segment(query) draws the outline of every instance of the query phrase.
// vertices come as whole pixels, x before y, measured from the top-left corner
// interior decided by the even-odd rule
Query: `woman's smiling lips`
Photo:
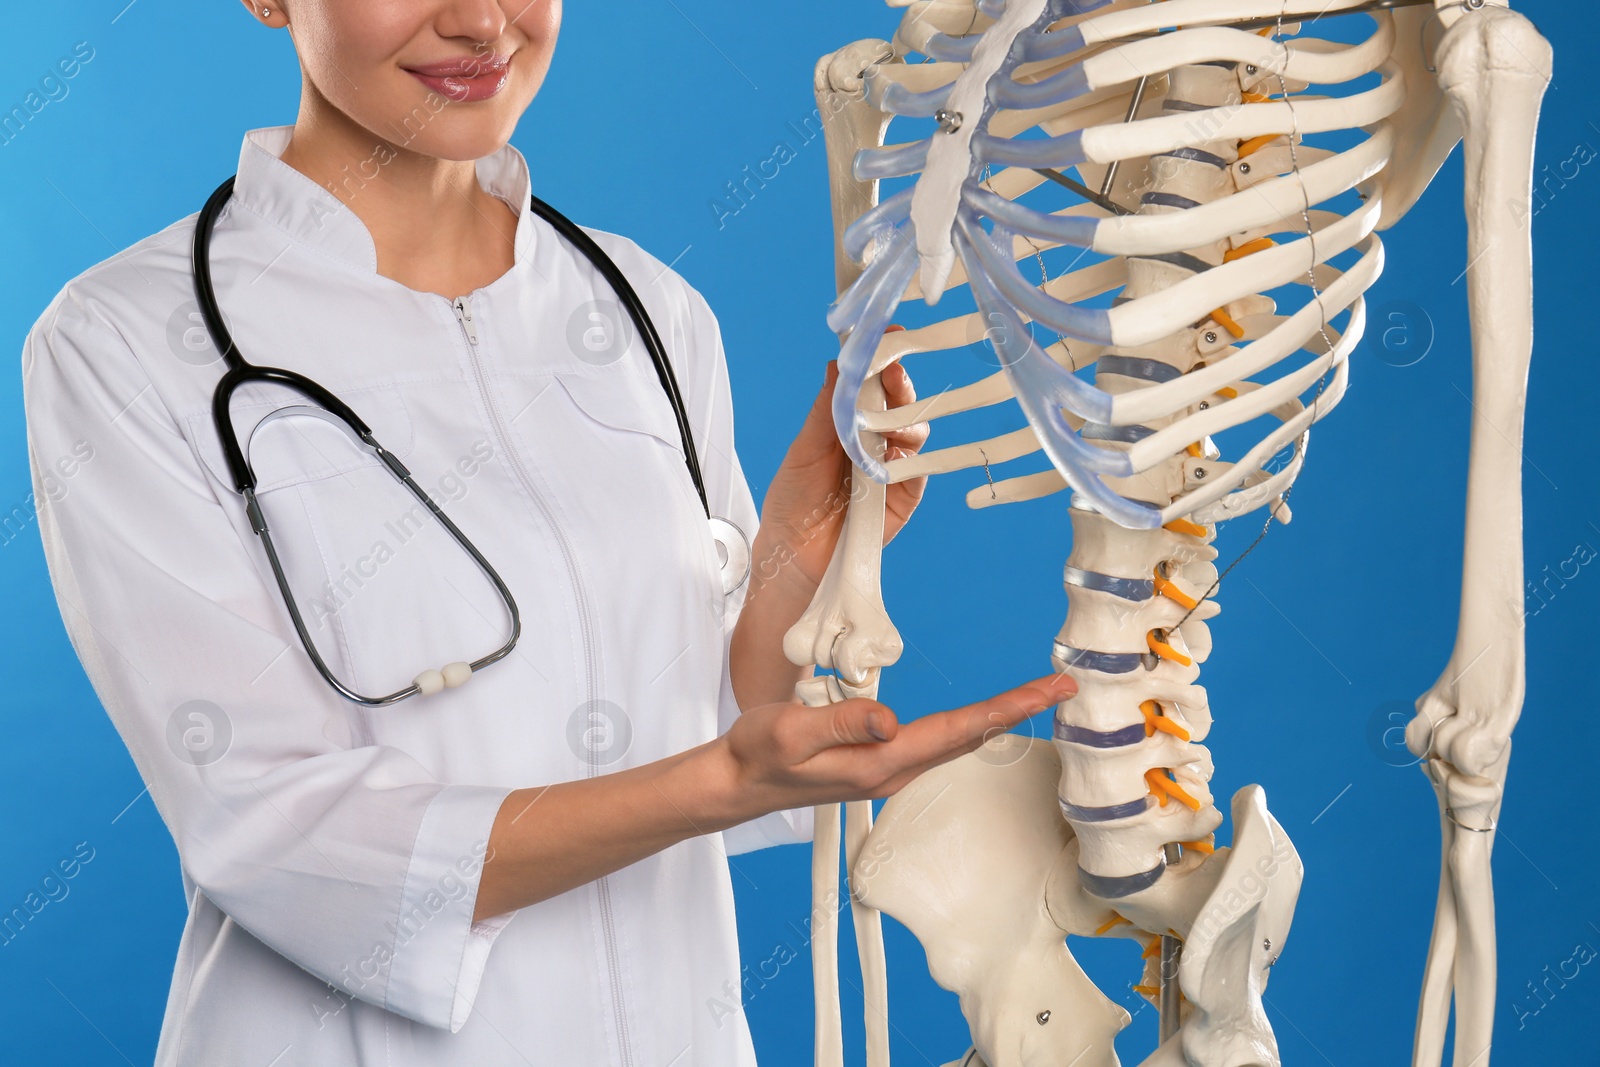
[[[429,88],[454,102],[469,102],[490,98],[502,90],[508,81],[510,57],[493,53],[480,56],[474,56],[403,67],[408,72]]]

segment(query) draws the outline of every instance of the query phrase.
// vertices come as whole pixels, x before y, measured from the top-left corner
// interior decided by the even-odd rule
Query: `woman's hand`
[[[926,770],[976,749],[990,738],[1076,694],[1077,688],[1071,676],[1055,673],[974,704],[900,724],[892,710],[875,700],[859,698],[813,708],[796,703],[772,704],[746,710],[722,736],[693,754],[704,765],[695,772],[714,796],[726,796],[729,808],[715,819],[721,829],[772,811],[842,801],[884,797],[895,793]]]
[[[844,516],[852,493],[852,465],[839,440],[832,420],[831,403],[838,372],[836,360],[828,362],[824,382],[805,421],[767,491],[753,555],[757,566],[768,560],[796,569],[813,590],[821,581],[843,527]],[[924,494],[926,476],[887,486],[883,543],[887,544],[908,521]],[[929,428],[926,422],[884,435],[887,461],[916,453],[928,438]],[[888,407],[895,408],[917,399],[910,376],[898,362],[884,369],[881,377]]]
[[[486,861],[474,906],[474,921],[519,909],[599,878],[689,838],[723,830],[770,812],[824,803],[891,795],[929,768],[973,750],[990,738],[1077,691],[1069,676],[1055,674],[961,709],[934,714],[901,726],[889,708],[873,700],[853,699],[817,709],[793,703],[772,704],[745,711],[726,734],[685,752],[617,772],[510,792],[501,806],[490,833]]]
[[[812,673],[811,667],[791,664],[782,652],[783,636],[809,606],[834,552],[852,496],[852,465],[837,437],[831,415],[831,399],[838,373],[836,361],[829,361],[821,389],[766,494],[752,553],[752,569],[744,603],[730,644],[730,672],[735,698],[742,709],[790,699],[796,683]],[[883,541],[889,542],[910,517],[924,493],[925,476],[887,486]],[[881,374],[888,407],[898,407],[917,399],[909,375],[896,363]],[[926,423],[884,435],[889,460],[917,452],[930,433]]]

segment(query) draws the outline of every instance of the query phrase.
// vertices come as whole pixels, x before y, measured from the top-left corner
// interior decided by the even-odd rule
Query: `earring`
[[[264,7],[261,9],[262,17],[265,18],[271,18],[271,9],[268,7]]]

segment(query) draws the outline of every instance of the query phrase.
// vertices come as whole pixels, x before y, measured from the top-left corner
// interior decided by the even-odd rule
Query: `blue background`
[[[1267,995],[1287,1064],[1406,1063],[1437,879],[1438,815],[1424,776],[1381,733],[1438,676],[1453,644],[1470,404],[1460,150],[1417,209],[1388,235],[1388,269],[1370,297],[1377,321],[1433,336],[1425,358],[1404,368],[1369,345],[1356,354],[1347,403],[1318,428],[1290,526],[1277,528],[1222,588],[1215,652],[1203,674],[1215,711],[1216,795],[1259,781],[1307,864],[1293,940]],[[648,4],[570,4],[552,72],[514,139],[531,162],[536,191],[582,222],[631,236],[702,290],[720,319],[731,369],[741,457],[759,499],[837,347],[822,318],[833,291],[828,190],[822,141],[803,142],[815,59],[852,39],[889,36],[899,13],[871,0],[813,0],[804,6],[672,0]],[[0,379],[0,602],[8,606],[1,654],[10,680],[0,761],[0,910],[10,910],[80,841],[95,851],[70,888],[0,951],[0,1058],[7,1062],[146,1063],[152,1057],[185,908],[172,844],[64,636],[33,521],[18,373]],[[253,24],[235,2],[24,4],[9,13],[0,111],[9,110],[80,40],[96,50],[69,88],[0,150],[0,209],[8,254],[0,260],[0,333],[13,347],[69,277],[194,210],[235,164],[244,129],[294,121],[300,78],[288,37]],[[1495,858],[1500,960],[1496,1064],[1591,1063],[1600,974],[1591,966],[1539,1002],[1529,992],[1582,944],[1600,950],[1600,852],[1593,843],[1592,676],[1587,665],[1600,578],[1587,566],[1528,620],[1528,685]],[[974,513],[962,501],[981,473],[940,480],[886,559],[886,601],[907,642],[880,695],[905,716],[962,704],[1048,671],[1049,642],[1062,621],[1061,565],[1070,547],[1064,496]],[[1533,222],[1539,299],[1524,465],[1528,578],[1552,574],[1583,545],[1600,548],[1592,425],[1597,379],[1588,277],[1600,166],[1568,167]],[[759,1057],[767,1066],[810,1064],[808,849],[792,847],[735,858],[741,944],[752,968],[784,946],[798,958],[746,992]],[[1594,95],[1582,88],[1583,57],[1600,45],[1589,4],[1519,3],[1557,46],[1556,81],[1545,102],[1536,167],[1541,174],[1600,149]],[[928,980],[919,946],[889,924],[896,1062],[941,1065],[967,1048],[955,1000]],[[1135,948],[1123,941],[1073,946],[1107,994],[1137,1011]],[[782,140],[796,157],[721,226],[711,203]],[[1123,1062],[1137,1063],[1150,1048],[1153,1011],[1144,1009],[1121,1039]],[[1230,560],[1260,528],[1254,517],[1223,531],[1222,557]],[[847,1000],[847,1047],[859,1063],[860,1009]],[[945,387],[941,369],[918,377],[924,394]],[[858,982],[846,939],[846,992]]]

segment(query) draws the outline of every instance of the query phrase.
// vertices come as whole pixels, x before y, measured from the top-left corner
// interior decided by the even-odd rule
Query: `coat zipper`
[[[522,463],[520,455],[513,447],[492,391],[488,387],[478,351],[479,340],[469,296],[455,298],[452,305],[468,349],[479,390],[490,416],[500,447],[508,458],[520,484],[534,502],[549,529],[554,533],[577,601],[585,663],[588,698],[592,705],[599,692],[599,682],[593,649],[594,641],[591,612],[570,542],[547,501],[535,488]],[[631,1067],[633,1059],[622,986],[609,879],[601,876],[596,882],[622,1067]],[[590,751],[588,775],[594,777],[599,771],[598,752]]]

